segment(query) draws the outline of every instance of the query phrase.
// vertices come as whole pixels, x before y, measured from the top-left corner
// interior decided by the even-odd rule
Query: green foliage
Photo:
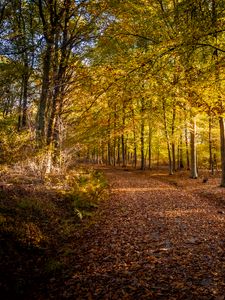
[[[28,157],[34,154],[32,142],[30,140],[30,136],[28,131],[17,132],[16,116],[11,116],[6,118],[0,117],[0,163],[6,163],[11,164],[23,160]]]
[[[100,201],[106,198],[106,191],[107,183],[102,173],[98,171],[93,170],[88,172],[83,170],[83,172],[71,178],[70,176],[68,179],[70,190],[66,193],[66,197],[71,201],[73,206],[74,212],[81,220],[83,217],[87,217],[91,216],[98,206],[99,202]]]

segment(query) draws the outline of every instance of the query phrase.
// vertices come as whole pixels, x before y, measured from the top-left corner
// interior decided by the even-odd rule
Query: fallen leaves
[[[165,175],[160,175],[135,171],[125,172],[118,170],[106,169],[105,174],[110,185],[110,196],[108,200],[103,202],[95,216],[95,220],[71,238],[65,246],[71,251],[64,257],[66,267],[61,275],[55,276],[46,284],[49,292],[49,299],[140,299],[207,299],[224,300],[225,288],[225,240],[224,236],[225,222],[225,215],[219,212],[225,210],[217,203],[223,203],[225,192],[211,187],[209,181],[206,186],[201,182],[196,181],[194,188],[191,179],[176,178],[177,185],[171,184]],[[219,193],[217,202],[210,200],[215,193]],[[50,267],[56,267],[58,263],[54,262]],[[38,299],[48,299],[43,296]]]
[[[110,199],[102,205],[98,222],[87,230],[74,244],[76,255],[70,259],[74,266],[74,272],[66,283],[66,288],[60,288],[59,292],[63,290],[64,298],[89,299],[218,299],[222,298],[225,291],[224,280],[225,276],[224,237],[224,215],[217,212],[218,208],[196,194],[196,189],[192,193],[189,185],[186,191],[182,182],[175,187],[164,181],[163,182],[140,172],[125,172],[117,170],[106,170],[105,173],[112,189]]]

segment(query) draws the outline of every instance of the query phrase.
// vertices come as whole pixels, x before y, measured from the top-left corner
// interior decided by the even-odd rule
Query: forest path
[[[65,283],[62,299],[215,299],[220,300],[224,299],[225,289],[225,238],[224,234],[225,215],[206,199],[197,196],[186,190],[158,180],[144,172],[137,171],[127,172],[123,170],[105,169],[104,172],[110,185],[110,198],[103,203],[96,222],[84,231],[84,235],[74,241],[75,248],[72,262],[73,274]]]

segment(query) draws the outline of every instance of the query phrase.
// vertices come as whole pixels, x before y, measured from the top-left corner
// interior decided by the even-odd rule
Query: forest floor
[[[27,264],[30,269],[30,274],[24,275],[21,280],[29,282],[29,278],[33,277],[34,281],[30,281],[30,288],[23,294],[14,299],[116,299],[206,299],[225,300],[225,189],[219,187],[219,176],[209,177],[207,182],[203,183],[204,174],[198,179],[190,179],[187,172],[178,172],[172,176],[167,175],[165,170],[142,171],[102,168],[109,184],[109,198],[101,203],[95,215],[91,219],[83,220],[81,226],[77,229],[64,240],[59,232],[53,233],[59,240],[51,250],[43,255],[36,254],[27,260],[24,268],[27,272]],[[60,210],[50,223],[53,228],[47,229],[54,232],[54,226],[66,211],[61,202]],[[9,269],[21,262],[16,258],[13,264],[7,264]],[[17,290],[21,289],[17,281]],[[7,267],[4,271],[7,277]],[[45,272],[41,269],[45,265]],[[24,287],[26,283],[19,283]]]

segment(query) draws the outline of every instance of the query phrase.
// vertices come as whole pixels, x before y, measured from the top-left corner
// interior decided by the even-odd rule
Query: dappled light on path
[[[224,299],[225,285],[225,260],[224,251],[225,247],[224,228],[225,216],[212,204],[205,199],[188,192],[184,188],[180,189],[170,184],[136,172],[127,173],[120,170],[106,170],[104,170],[110,186],[110,193],[108,201],[104,202],[95,222],[85,230],[84,236],[77,237],[74,241],[75,248],[70,262],[74,270],[65,282],[65,288],[62,298],[69,299],[198,299]]]

